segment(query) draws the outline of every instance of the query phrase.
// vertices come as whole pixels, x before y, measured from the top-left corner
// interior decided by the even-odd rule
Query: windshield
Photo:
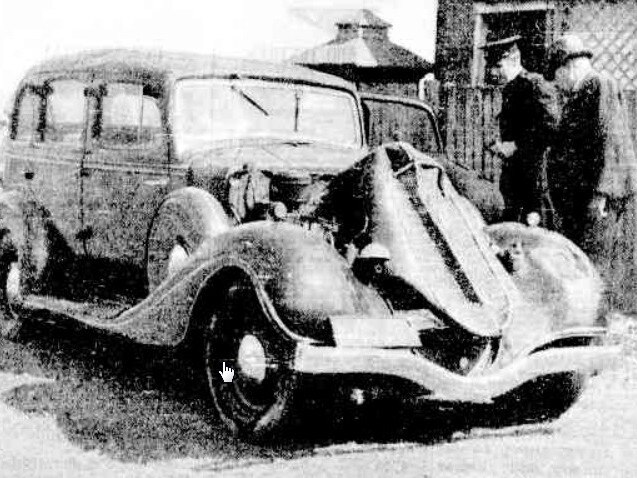
[[[223,79],[188,79],[177,82],[174,106],[174,128],[175,142],[178,153],[204,146],[216,141],[252,138],[266,138],[296,142],[321,142],[352,148],[360,148],[362,143],[358,113],[354,97],[348,93],[331,89],[288,83],[283,83],[255,80]]]

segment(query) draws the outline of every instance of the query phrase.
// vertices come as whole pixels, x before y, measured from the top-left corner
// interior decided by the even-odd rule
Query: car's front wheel
[[[293,416],[294,400],[297,388],[297,379],[290,367],[293,343],[282,338],[269,323],[251,286],[244,282],[238,281],[228,287],[215,312],[205,333],[204,353],[208,384],[216,410],[223,423],[236,434],[254,438],[275,434],[283,429]]]

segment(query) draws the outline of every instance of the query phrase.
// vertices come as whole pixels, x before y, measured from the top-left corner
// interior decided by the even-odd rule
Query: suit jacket
[[[516,219],[531,211],[541,211],[551,209],[548,191],[546,152],[554,138],[558,123],[558,107],[556,91],[541,75],[524,70],[505,86],[502,93],[502,106],[499,118],[501,141],[515,141],[518,151],[510,158],[504,159],[500,181],[500,188],[505,202],[507,219]]]
[[[607,306],[629,312],[637,312],[637,194],[636,178],[637,162],[626,112],[622,104],[620,91],[614,79],[606,74],[592,71],[567,99],[564,105],[556,144],[553,149],[555,157],[550,166],[555,207],[562,220],[562,232],[587,253],[603,276],[607,291]],[[589,213],[589,205],[597,193],[607,196],[607,210],[605,216]]]
[[[635,172],[637,164],[627,114],[622,104],[620,91],[614,79],[605,74],[592,71],[574,92],[570,94],[564,105],[562,118],[555,148],[556,165],[553,169],[556,182],[555,195],[577,195],[566,199],[579,201],[585,208],[595,193],[603,194],[612,199],[620,199],[635,193],[637,176]]]
[[[502,106],[499,119],[501,137],[502,141],[515,141],[519,154],[526,158],[532,156],[531,163],[538,158],[552,142],[558,123],[558,109],[556,92],[553,86],[544,79],[541,75],[522,70],[518,76],[512,80],[504,87],[502,95]]]

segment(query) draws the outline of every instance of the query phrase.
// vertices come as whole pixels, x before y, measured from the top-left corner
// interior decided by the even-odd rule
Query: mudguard
[[[513,280],[524,299],[521,303],[521,309],[507,329],[505,338],[513,348],[520,349],[544,337],[564,331],[599,327],[604,326],[602,312],[600,308],[603,286],[600,276],[589,259],[576,245],[560,234],[538,227],[531,227],[518,223],[501,223],[485,227],[486,231],[497,248]]]
[[[261,221],[238,226],[205,241],[182,270],[170,277],[144,300],[109,323],[102,321],[90,325],[121,334],[141,343],[176,346],[186,337],[194,306],[199,300],[208,301],[211,295],[206,294],[206,285],[212,282],[217,275],[231,269],[240,271],[251,280],[260,299],[274,324],[282,332],[295,339],[331,340],[330,316],[360,316],[389,318],[390,314],[386,305],[375,291],[360,284],[353,276],[346,261],[319,235],[292,224]]]

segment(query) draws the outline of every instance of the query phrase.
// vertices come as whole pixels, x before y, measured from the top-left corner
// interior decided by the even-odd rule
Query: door
[[[85,90],[86,84],[78,80],[64,79],[26,87],[17,96],[11,135],[6,145],[4,178],[7,188],[22,188],[31,204],[45,210],[70,247],[77,252],[81,251],[76,236],[80,226],[79,170],[84,152],[85,128],[87,119]]]
[[[486,65],[484,57],[484,50],[478,47],[484,43],[517,35],[523,37],[518,43],[521,53],[523,66],[530,71],[544,73],[546,64],[546,47],[551,38],[550,20],[555,8],[552,2],[530,2],[526,4],[518,2],[499,2],[493,6],[485,2],[475,2],[476,18],[474,46],[474,57],[472,73],[472,85],[493,84],[499,84],[498,80],[491,77],[490,72],[486,70]]]
[[[86,155],[81,172],[81,186],[82,208],[80,233],[87,255],[104,263],[118,264],[120,271],[130,267],[134,278],[143,272],[146,238],[149,225],[155,211],[167,191],[169,179],[167,145],[163,128],[159,95],[140,83],[113,82],[101,85],[95,105],[95,123],[91,131],[90,154]]]
[[[403,141],[409,143],[419,150],[442,160],[443,150],[441,138],[432,110],[424,103],[418,100],[398,97],[379,95],[367,93],[360,93],[364,110],[367,139],[370,146],[374,147],[384,143],[395,141]]]
[[[457,191],[467,198],[478,208],[485,218],[491,221],[500,217],[503,201],[496,182],[481,178],[476,171],[457,163],[448,158],[432,111],[426,104],[418,100],[362,93],[361,97],[364,109],[367,136],[370,146],[377,146],[383,143],[400,140],[411,144],[417,149],[435,158],[445,166],[445,170]]]

